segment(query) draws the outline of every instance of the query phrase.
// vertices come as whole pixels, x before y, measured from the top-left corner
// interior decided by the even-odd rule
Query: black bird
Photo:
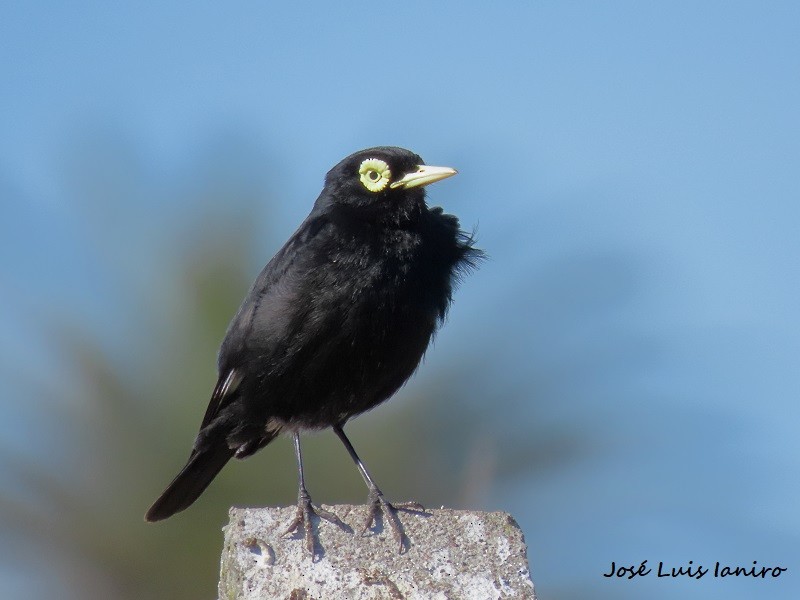
[[[336,515],[312,506],[304,481],[299,431],[331,427],[344,444],[369,488],[369,513],[365,531],[382,511],[402,549],[404,536],[393,506],[385,500],[342,429],[346,421],[390,398],[415,371],[437,327],[445,317],[456,281],[482,257],[470,236],[461,231],[456,217],[426,205],[424,186],[456,174],[455,169],[425,165],[418,155],[399,147],[377,147],[351,154],[328,172],[323,189],[307,218],[261,272],[228,328],[218,356],[219,377],[187,463],[147,512],[146,521],[160,521],[190,506],[231,458],[246,458],[262,448],[283,432],[292,434],[299,472],[298,511],[286,534],[304,526],[306,542],[313,556],[312,512],[340,524]]]

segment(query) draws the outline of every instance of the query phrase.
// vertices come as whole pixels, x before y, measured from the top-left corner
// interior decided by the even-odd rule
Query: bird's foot
[[[301,490],[298,496],[298,501],[296,514],[294,518],[288,526],[283,535],[298,533],[301,527],[303,528],[306,547],[313,559],[315,555],[315,541],[312,516],[316,515],[320,518],[335,524],[344,529],[350,529],[333,512],[326,510],[319,506],[314,506],[307,491]]]
[[[416,502],[392,503],[388,502],[378,488],[371,488],[368,499],[368,513],[367,518],[361,531],[361,536],[374,525],[377,521],[378,516],[382,514],[390,529],[395,540],[398,544],[398,552],[402,554],[408,540],[401,523],[397,515],[397,510],[402,510],[418,512],[424,512],[424,507]]]

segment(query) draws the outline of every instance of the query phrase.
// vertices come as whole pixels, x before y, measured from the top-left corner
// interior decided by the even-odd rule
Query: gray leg
[[[293,437],[295,452],[298,465],[299,481],[298,500],[296,516],[286,529],[284,535],[297,532],[300,526],[303,525],[306,547],[313,558],[315,554],[312,515],[316,514],[321,518],[345,528],[344,523],[333,513],[313,505],[305,484],[299,433],[294,431]]]
[[[402,552],[405,545],[405,534],[396,513],[397,508],[411,509],[420,511],[425,509],[419,503],[414,502],[394,505],[386,500],[382,492],[375,483],[344,432],[341,425],[336,425],[332,428],[344,445],[357,467],[369,489],[368,501],[369,511],[367,519],[361,531],[362,534],[374,524],[378,515],[382,513],[388,523],[394,537],[399,546],[399,552]]]

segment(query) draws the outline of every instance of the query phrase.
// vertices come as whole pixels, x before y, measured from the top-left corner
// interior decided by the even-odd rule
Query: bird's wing
[[[237,397],[236,390],[250,371],[242,364],[245,355],[269,356],[272,349],[291,336],[291,330],[298,313],[298,300],[302,292],[304,276],[311,267],[314,257],[315,240],[330,224],[324,214],[312,213],[259,274],[242,304],[229,326],[221,347],[218,361],[220,374],[202,423],[201,428],[209,424],[220,411]]]
[[[235,392],[242,380],[242,376],[237,369],[231,369],[221,375],[215,387],[201,425],[201,429],[205,427],[219,412],[225,406],[235,397]]]

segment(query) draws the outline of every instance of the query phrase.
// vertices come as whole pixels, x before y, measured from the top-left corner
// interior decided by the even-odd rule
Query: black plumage
[[[397,536],[403,539],[392,507],[383,498],[341,429],[351,418],[388,399],[413,374],[451,301],[454,282],[482,256],[473,246],[472,238],[460,230],[457,218],[426,205],[424,186],[456,173],[453,169],[425,166],[418,155],[398,147],[376,147],[347,156],[328,173],[322,191],[304,222],[260,273],[227,330],[218,358],[219,378],[186,466],[147,512],[147,521],[164,519],[192,504],[231,457],[245,458],[265,446],[282,432],[293,433],[300,471],[298,514],[289,531],[303,523],[311,548],[310,515],[312,507],[304,485],[298,433],[304,429],[334,428],[370,486],[370,524],[380,509],[387,515]],[[316,509],[322,516],[336,520],[334,515]]]

